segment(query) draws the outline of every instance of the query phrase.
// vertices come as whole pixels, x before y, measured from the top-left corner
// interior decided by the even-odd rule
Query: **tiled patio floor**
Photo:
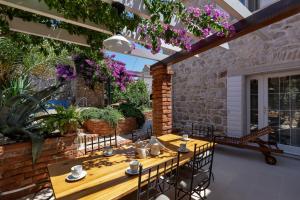
[[[268,200],[295,200],[300,199],[300,160],[292,158],[277,156],[277,165],[275,166],[267,165],[264,161],[264,157],[260,153],[252,151],[233,148],[219,145],[216,151],[214,166],[215,182],[212,183],[208,197],[209,200]]]

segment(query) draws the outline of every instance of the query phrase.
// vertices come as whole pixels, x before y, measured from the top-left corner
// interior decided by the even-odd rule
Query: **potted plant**
[[[53,132],[59,130],[60,134],[63,135],[72,135],[77,133],[77,129],[81,123],[81,118],[80,114],[76,109],[76,107],[72,106],[65,108],[62,106],[56,106],[55,109],[56,113],[51,115],[44,120],[44,129],[48,132]]]

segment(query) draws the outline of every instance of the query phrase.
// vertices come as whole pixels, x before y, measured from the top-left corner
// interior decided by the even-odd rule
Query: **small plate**
[[[178,148],[178,152],[183,153],[188,153],[189,152],[189,148],[188,150],[187,148],[183,150],[184,149]]]
[[[80,180],[84,178],[87,174],[87,172],[86,171],[82,171],[81,175],[78,177],[73,177],[71,173],[66,177],[66,180],[70,182],[72,182]]]
[[[125,171],[126,174],[131,175],[138,175],[139,173],[138,169],[137,171],[132,171],[129,166]]]
[[[114,156],[115,155],[114,151],[112,154],[103,153],[103,156],[108,157]]]

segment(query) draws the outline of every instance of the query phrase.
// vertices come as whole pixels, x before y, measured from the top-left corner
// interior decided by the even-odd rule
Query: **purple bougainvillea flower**
[[[71,80],[77,77],[76,76],[74,69],[69,65],[62,64],[58,64],[55,66],[56,70],[56,74],[57,78],[61,81]]]

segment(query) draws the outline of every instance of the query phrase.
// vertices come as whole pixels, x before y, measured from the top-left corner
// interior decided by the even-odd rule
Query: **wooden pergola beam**
[[[70,34],[67,30],[59,28],[54,29],[47,26],[46,25],[33,22],[24,21],[20,18],[15,17],[13,20],[9,20],[9,26],[11,31],[23,33],[51,39],[83,46],[89,47],[91,46],[87,43],[87,39],[85,36],[79,35],[74,35]],[[125,54],[128,55],[159,61],[167,57],[167,55],[159,53],[154,55],[155,54],[150,53],[148,50],[140,48],[136,48],[132,50],[130,54]],[[123,52],[118,52],[121,53]]]
[[[167,58],[152,65],[151,68],[152,69],[159,66],[166,66],[174,64],[191,57],[195,55],[206,51],[226,42],[233,40],[255,31],[274,23],[291,16],[296,14],[300,12],[300,0],[281,0],[274,3],[254,13],[248,17],[239,21],[233,25],[236,31],[232,37],[220,37],[216,34],[212,35],[207,38],[200,41],[192,45],[192,48],[190,52],[184,51],[178,52],[172,55]]]
[[[99,32],[105,33],[110,35],[114,34],[102,25],[99,25],[87,20],[84,22],[81,20],[68,19],[66,18],[55,10],[49,10],[48,6],[42,1],[36,0],[0,0],[0,4],[15,8],[36,14],[58,20],[78,26]],[[130,0],[132,1],[124,0],[118,0],[125,5],[126,10],[136,14],[144,18],[150,18],[150,15],[145,6],[143,0]],[[140,36],[136,32],[128,31],[124,28],[123,35],[128,39],[136,42],[145,43],[140,40]],[[175,52],[181,51],[181,48],[171,45],[167,44],[162,40],[162,48],[164,52],[170,55]],[[182,27],[182,24],[173,20],[172,25],[176,27]],[[200,38],[195,37],[194,35],[190,34],[194,41],[196,41]],[[112,0],[101,0],[108,3],[112,3]],[[228,48],[226,44],[220,46],[224,48]]]
[[[36,0],[0,0],[0,4],[18,9],[29,12],[35,14],[62,21],[71,24],[92,30],[99,32],[105,33],[109,35],[110,35],[114,34],[105,27],[106,26],[96,24],[88,20],[87,19],[84,23],[82,20],[68,19],[66,18],[55,10],[54,9],[50,10],[46,4],[42,1]],[[141,43],[145,43],[144,42],[140,40],[140,35],[135,32],[129,32],[127,31],[123,33],[124,37],[125,37],[130,40]],[[163,43],[162,45],[162,49],[167,51],[165,52],[171,52],[171,54],[175,52],[180,51],[181,49],[177,47]],[[138,8],[135,6],[131,8],[133,9],[133,10]],[[106,2],[110,3],[111,1],[107,0]],[[142,9],[140,12],[144,12]],[[140,13],[137,10],[136,13]],[[125,4],[128,6],[128,3]]]

